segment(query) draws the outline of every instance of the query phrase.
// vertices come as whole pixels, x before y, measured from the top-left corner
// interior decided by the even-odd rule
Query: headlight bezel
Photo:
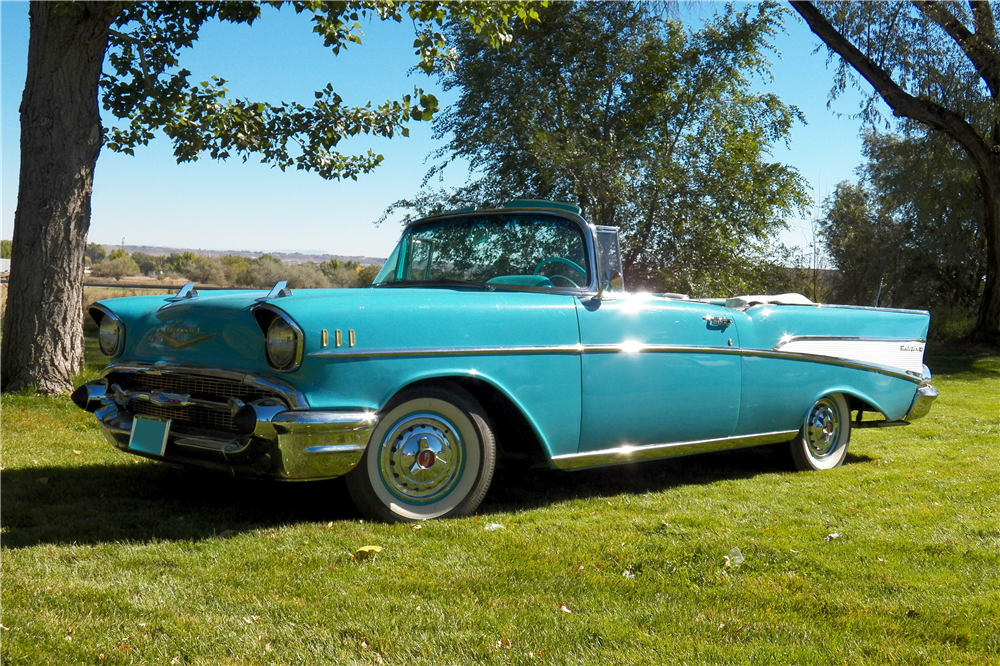
[[[301,364],[304,355],[305,337],[301,328],[291,317],[281,310],[262,304],[254,308],[254,316],[264,336],[265,357],[269,366],[280,373],[294,372]],[[294,346],[287,359],[276,358],[272,356],[271,347],[271,335],[272,327],[280,327],[291,332],[294,337]],[[275,328],[276,332],[281,328]]]
[[[116,358],[122,355],[125,344],[126,331],[123,320],[106,307],[99,304],[94,304],[89,309],[89,314],[98,327],[98,346],[101,353],[109,358]],[[105,335],[104,327],[109,324],[114,326],[116,331],[115,344],[111,346],[107,345],[106,341],[110,335]]]

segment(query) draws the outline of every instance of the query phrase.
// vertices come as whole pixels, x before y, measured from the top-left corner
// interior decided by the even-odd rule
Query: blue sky
[[[165,246],[220,250],[293,251],[386,257],[401,232],[394,218],[377,228],[373,223],[393,201],[416,194],[427,168],[424,158],[442,143],[432,139],[430,123],[411,123],[409,138],[348,140],[339,145],[344,152],[363,152],[370,147],[386,156],[382,166],[357,181],[325,181],[314,174],[274,169],[252,161],[216,162],[206,159],[178,166],[173,158],[169,141],[164,136],[137,150],[135,158],[103,150],[95,174],[90,241]],[[214,24],[206,28],[196,46],[182,54],[182,63],[198,81],[214,74],[227,79],[230,91],[237,96],[275,101],[312,100],[314,91],[331,82],[347,103],[358,105],[398,98],[418,85],[436,94],[445,105],[457,96],[441,92],[432,78],[407,72],[414,62],[411,25],[375,23],[365,27],[364,43],[334,56],[311,31],[306,17],[265,8],[265,16],[252,27]],[[808,124],[794,127],[789,148],[777,146],[773,158],[796,167],[813,188],[813,198],[824,199],[839,181],[854,178],[853,170],[861,163],[860,121],[846,117],[857,111],[859,95],[852,91],[826,108],[833,72],[826,67],[826,52],[812,53],[819,42],[804,24],[791,17],[785,22],[788,33],[775,39],[774,81],[759,84],[804,111]],[[0,238],[11,239],[17,194],[19,153],[19,105],[25,77],[28,35],[28,3],[0,1]],[[792,227],[782,238],[787,244],[805,246],[811,241],[808,219],[790,221]],[[460,185],[468,175],[463,164],[454,164],[448,168],[446,185]],[[695,10],[703,15],[717,8],[713,3],[699,3]],[[695,21],[682,7],[682,19]]]

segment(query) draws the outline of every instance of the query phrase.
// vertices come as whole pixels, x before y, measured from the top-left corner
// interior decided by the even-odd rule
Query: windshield
[[[375,281],[375,285],[467,284],[472,285],[506,285],[547,289],[586,288],[588,284],[588,266],[586,245],[582,229],[571,221],[563,218],[535,213],[462,217],[411,227],[404,236]]]

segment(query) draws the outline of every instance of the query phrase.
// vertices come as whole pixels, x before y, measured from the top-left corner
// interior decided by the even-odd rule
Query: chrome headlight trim
[[[286,373],[295,371],[301,364],[304,354],[304,333],[300,326],[286,313],[278,308],[262,303],[254,308],[253,314],[264,336],[265,348],[265,354],[268,364],[274,369],[280,372]],[[279,319],[290,328],[295,337],[295,347],[290,361],[280,365],[272,356],[268,342],[270,329],[275,319]]]
[[[98,342],[101,353],[110,358],[115,358],[121,355],[124,349],[125,341],[125,327],[121,318],[116,315],[108,308],[100,304],[92,304],[88,310],[90,315],[97,325],[99,330],[98,337]],[[115,325],[117,332],[114,345],[109,348],[105,343],[106,337],[102,329],[107,321],[111,322]]]

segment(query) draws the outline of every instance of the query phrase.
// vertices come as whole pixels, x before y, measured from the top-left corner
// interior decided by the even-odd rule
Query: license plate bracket
[[[163,457],[172,421],[155,419],[143,417],[135,417],[133,420],[128,449]]]

